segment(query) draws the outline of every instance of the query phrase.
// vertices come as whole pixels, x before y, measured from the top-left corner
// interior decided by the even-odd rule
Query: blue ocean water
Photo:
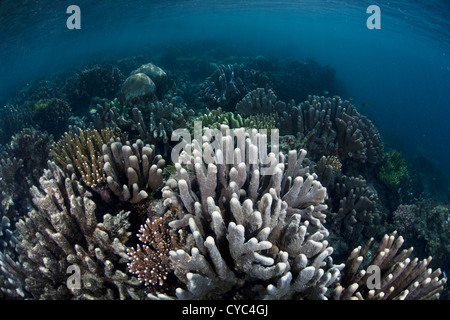
[[[443,176],[450,172],[450,137],[448,92],[450,88],[450,25],[449,21],[450,5],[447,1],[312,1],[172,1],[6,1],[0,3],[0,100],[4,101],[12,92],[32,79],[75,65],[104,58],[153,52],[164,46],[190,44],[207,40],[214,40],[229,48],[229,54],[251,54],[301,60],[312,57],[319,63],[335,68],[337,78],[346,88],[340,94],[343,99],[351,99],[354,104],[367,106],[360,111],[371,119],[383,135],[386,142],[407,155],[421,153],[439,168]],[[72,4],[79,5],[81,12],[81,30],[70,30],[66,27],[67,7]],[[381,29],[369,30],[365,24],[370,15],[365,11],[369,5],[379,5],[381,13]],[[439,186],[443,194],[449,194],[448,186]]]

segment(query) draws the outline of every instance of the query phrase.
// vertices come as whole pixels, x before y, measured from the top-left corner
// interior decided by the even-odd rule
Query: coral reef
[[[449,204],[430,199],[443,185],[441,173],[425,152],[417,153],[414,164],[395,150],[384,152],[381,137],[374,125],[352,103],[338,98],[333,68],[318,65],[314,60],[287,62],[261,56],[239,56],[229,48],[206,41],[203,45],[193,45],[191,53],[174,47],[161,55],[156,51],[150,56],[138,56],[76,67],[32,82],[3,103],[0,112],[0,237],[0,299],[428,299],[448,298],[445,273],[450,269],[449,255]],[[176,129],[190,129],[191,138],[195,121],[202,121],[202,133],[196,129],[193,141]],[[279,144],[271,140],[270,129],[279,129]],[[403,242],[413,246],[416,258],[412,257],[412,249],[400,251]],[[381,287],[371,286],[378,275]],[[373,239],[382,239],[377,248]]]
[[[378,174],[379,179],[388,187],[392,190],[397,191],[401,184],[405,182],[408,177],[408,170],[406,160],[403,158],[401,153],[397,150],[391,149],[387,154],[380,167]]]
[[[333,155],[338,156],[344,170],[360,170],[367,169],[380,163],[383,156],[383,146],[380,135],[372,122],[358,112],[354,106],[348,101],[343,101],[338,97],[328,98],[316,96],[309,96],[307,100],[296,106],[293,101],[287,104],[286,109],[282,114],[280,121],[281,135],[288,134],[294,134],[301,141],[302,145],[310,151],[312,159],[317,161],[324,155]]]
[[[321,66],[313,59],[310,58],[304,61],[286,61],[288,62],[277,61],[275,67],[269,68],[267,73],[271,81],[273,89],[282,101],[288,101],[292,99],[299,101],[303,101],[307,99],[310,94],[321,95],[326,94],[332,96],[337,93],[338,90],[335,78],[335,70],[328,66]]]
[[[271,114],[280,112],[284,111],[285,107],[285,103],[278,101],[276,96],[274,92],[270,89],[266,90],[265,88],[258,88],[251,91],[244,96],[241,101],[236,104],[236,112],[242,115]]]
[[[48,99],[40,100],[32,104],[31,105],[29,111],[31,115],[33,122],[37,124],[41,128],[56,136],[60,134],[65,131],[69,120],[69,118],[72,114],[72,109],[70,105],[65,101],[61,99],[57,98]],[[47,120],[52,119],[52,122]]]
[[[279,159],[271,153],[267,155],[259,153],[261,144],[266,137],[253,131],[253,135],[238,129],[234,133],[246,140],[235,144],[226,126],[222,126],[222,137],[215,137],[221,142],[214,151],[204,144],[206,156],[212,154],[214,162],[204,163],[199,142],[193,141],[194,150],[192,156],[182,153],[180,162],[175,164],[178,178],[169,180],[163,190],[166,205],[177,214],[177,219],[168,224],[175,229],[185,228],[194,246],[189,250],[180,249],[169,253],[179,272],[175,273],[187,285],[176,290],[177,297],[183,299],[214,298],[219,296],[231,298],[267,298],[276,299],[297,297],[323,299],[327,288],[338,278],[340,266],[334,265],[330,256],[333,251],[324,238],[329,234],[323,224],[325,216],[321,211],[327,208],[322,204],[326,196],[326,191],[316,179],[315,175],[303,175],[308,169],[301,166],[306,154],[303,149],[300,154],[293,150],[286,157],[281,154]],[[213,131],[207,129],[201,141],[211,142]],[[263,165],[269,159],[274,175],[268,175]]]
[[[450,252],[450,206],[447,204],[438,203],[428,200],[426,201],[417,201],[408,205],[401,205],[392,213],[392,224],[398,231],[402,230],[405,240],[414,245],[416,254],[421,257],[429,256],[433,256],[433,260],[431,264],[435,267],[439,266],[446,271],[450,269],[450,263],[448,259]]]
[[[269,88],[269,82],[267,76],[255,70],[246,69],[244,65],[240,64],[231,64],[227,65],[221,65],[217,67],[216,71],[207,78],[200,86],[200,96],[206,103],[209,108],[215,108],[220,107],[226,111],[233,111],[237,102],[238,102],[249,92],[258,88]]]
[[[384,234],[386,216],[379,209],[381,205],[376,192],[367,182],[362,176],[355,177],[344,175],[340,169],[340,163],[336,157],[332,156],[330,157],[322,157],[320,161],[313,166],[313,170],[317,175],[319,180],[327,189],[328,198],[325,203],[327,204],[327,220],[325,224],[330,232],[336,250],[339,255],[351,248],[365,241],[371,237]]]
[[[24,173],[27,179],[30,183],[37,184],[44,168],[45,168],[50,154],[51,147],[54,142],[53,137],[44,131],[40,131],[33,128],[25,128],[12,137],[7,149],[8,157],[13,158],[21,159],[23,162]]]
[[[64,88],[66,99],[77,114],[80,114],[88,108],[91,102],[94,97],[113,99],[119,91],[125,77],[118,68],[109,63],[100,63],[102,64],[97,64],[85,66],[82,70],[74,73],[67,79],[67,83]]]
[[[161,97],[164,92],[167,88],[167,82],[168,78],[166,72],[161,68],[151,63],[147,63],[147,64],[142,65],[138,68],[135,70],[131,72],[130,76],[140,73],[147,75],[154,83],[156,86],[156,90],[155,95],[156,93],[158,97]]]
[[[224,112],[220,107],[213,110],[206,109],[204,113],[199,115],[192,120],[189,128],[191,133],[194,134],[194,126],[195,122],[201,122],[201,127],[207,127],[211,129],[220,129],[221,125],[226,125],[230,128],[238,128],[244,126],[244,120],[240,114],[236,114],[232,112]]]
[[[151,101],[156,89],[156,86],[150,77],[143,73],[138,73],[131,75],[126,79],[122,85],[121,92],[122,95],[126,104],[137,104],[147,100]]]
[[[399,251],[404,242],[403,238],[395,233],[384,236],[380,242],[372,259],[365,268],[360,268],[363,264],[365,256],[372,245],[373,238],[363,247],[359,246],[352,251],[342,272],[342,276],[338,285],[332,293],[332,298],[338,300],[358,299],[359,300],[381,300],[385,299],[396,300],[420,300],[437,299],[446,285],[447,279],[442,273],[440,269],[434,270],[427,268],[431,260],[431,257],[420,261],[416,258],[411,257],[414,248]],[[374,270],[378,270],[380,274],[377,285],[372,278]]]
[[[8,104],[0,107],[0,119],[2,119],[0,130],[0,143],[4,143],[9,142],[10,138],[15,134],[32,123],[32,119],[28,111],[18,105]]]

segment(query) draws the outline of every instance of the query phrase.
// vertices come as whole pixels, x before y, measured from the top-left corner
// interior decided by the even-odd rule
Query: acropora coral
[[[173,267],[169,252],[178,249],[180,245],[178,237],[170,234],[170,229],[166,227],[164,218],[160,217],[153,217],[147,219],[145,223],[141,227],[139,231],[138,237],[142,245],[138,244],[136,249],[132,248],[127,250],[130,260],[128,267],[131,273],[137,275],[139,281],[145,285],[149,292],[173,293],[174,288],[172,288],[174,282],[169,280],[170,276],[175,277],[173,273]]]
[[[102,145],[103,159],[103,169],[106,175],[106,180],[108,188],[122,201],[127,201],[132,203],[136,203],[141,201],[148,197],[148,192],[154,191],[162,185],[163,181],[162,173],[164,168],[165,162],[161,155],[157,155],[154,146],[146,145],[139,139],[135,142],[131,144],[128,140],[124,145],[119,141],[111,141]]]
[[[225,125],[221,126],[222,134],[219,138],[219,148],[213,152],[214,163],[205,164],[202,159],[199,141],[194,140],[193,157],[182,153],[180,163],[176,163],[177,178],[169,180],[163,191],[166,205],[177,214],[177,219],[168,224],[173,228],[187,232],[192,243],[191,249],[170,250],[170,258],[181,272],[175,273],[186,286],[176,289],[176,296],[181,299],[217,298],[221,295],[231,298],[263,298],[276,299],[297,297],[323,299],[328,287],[335,282],[342,267],[332,263],[331,255],[333,250],[324,239],[329,234],[322,224],[326,216],[321,212],[327,207],[322,204],[326,196],[326,191],[316,179],[316,175],[309,175],[301,165],[307,153],[303,149],[299,154],[295,151],[279,158],[270,153],[269,159],[274,167],[273,175],[266,175],[262,166],[266,159],[258,151],[258,144],[262,136],[256,133],[252,136],[245,134],[243,129],[238,129],[245,139],[245,151],[243,142],[235,144]],[[201,141],[211,141],[211,131],[207,129]],[[210,154],[211,150],[206,146],[205,154]],[[182,168],[181,162],[187,164],[187,170]]]

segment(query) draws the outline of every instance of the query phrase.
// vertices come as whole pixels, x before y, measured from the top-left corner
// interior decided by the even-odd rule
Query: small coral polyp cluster
[[[0,299],[397,299],[438,299],[445,289],[446,277],[425,255],[432,252],[445,267],[448,262],[438,251],[449,238],[435,235],[448,231],[448,210],[434,208],[432,216],[447,222],[433,225],[436,234],[428,233],[421,223],[432,224],[416,206],[401,206],[393,214],[387,210],[389,202],[383,187],[398,187],[394,168],[407,166],[394,153],[384,154],[381,137],[374,125],[349,102],[336,96],[304,95],[308,83],[293,97],[306,99],[300,103],[278,100],[274,87],[286,98],[293,70],[323,74],[328,86],[334,73],[311,61],[290,71],[287,66],[270,63],[261,57],[204,65],[200,58],[178,59],[176,64],[164,68],[138,57],[88,66],[72,75],[59,74],[44,82],[39,81],[11,99],[0,111],[4,123],[0,127],[0,141],[10,141],[0,152]],[[416,233],[430,241],[419,247],[420,260],[412,257],[412,249],[400,251],[405,239],[394,230]],[[380,270],[381,287],[372,290],[367,284],[368,270],[374,266]],[[188,141],[177,129],[193,132],[198,120],[202,123],[201,134]],[[279,129],[280,144],[271,144],[270,129]],[[54,114],[55,125],[43,119],[43,114]],[[316,78],[295,74],[296,81]],[[184,145],[174,158],[175,145]],[[203,69],[210,73],[199,76]],[[264,65],[264,73],[256,68]],[[68,270],[76,270],[69,278]]]

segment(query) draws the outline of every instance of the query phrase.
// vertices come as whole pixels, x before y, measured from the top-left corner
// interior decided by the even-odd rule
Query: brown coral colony
[[[136,249],[132,248],[128,249],[131,262],[127,264],[130,271],[138,276],[139,281],[147,287],[149,292],[165,292],[169,290],[166,283],[168,276],[173,270],[172,264],[169,258],[169,251],[178,249],[179,245],[176,236],[170,234],[168,229],[164,224],[164,219],[160,217],[156,217],[147,219],[141,227],[139,231],[138,238],[144,244],[138,245]]]

